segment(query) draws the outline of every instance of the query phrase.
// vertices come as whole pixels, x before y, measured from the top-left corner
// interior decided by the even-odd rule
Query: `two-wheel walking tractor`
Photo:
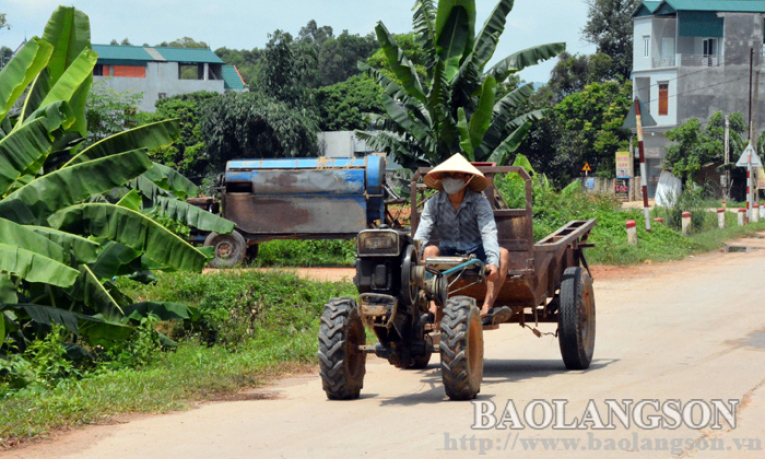
[[[411,238],[419,222],[419,210],[424,196],[420,180],[430,169],[420,168],[411,183],[411,232],[382,227],[362,231],[358,234],[355,284],[360,298],[334,298],[327,303],[321,318],[319,341],[320,374],[325,392],[330,399],[353,399],[359,397],[365,374],[366,354],[372,353],[401,369],[421,369],[427,366],[433,353],[440,353],[442,377],[447,397],[456,400],[472,400],[479,392],[483,374],[483,330],[497,329],[498,325],[483,327],[478,306],[485,298],[484,267],[479,259],[464,257],[441,257],[421,259],[422,246]],[[516,167],[478,167],[491,182],[484,192],[494,211],[500,246],[508,250],[510,255],[507,277],[496,298],[494,307],[509,306],[513,315],[504,323],[515,323],[531,328],[539,336],[537,323],[557,323],[557,336],[564,364],[569,369],[585,369],[589,367],[594,350],[595,332],[595,303],[591,277],[583,249],[592,245],[586,242],[596,220],[572,221],[539,242],[533,241],[531,179],[524,169]],[[494,187],[494,175],[516,173],[525,181],[526,209],[508,209]],[[444,310],[440,325],[433,325],[433,315],[428,312],[432,302]],[[371,328],[379,341],[374,345],[366,345],[365,327]]]

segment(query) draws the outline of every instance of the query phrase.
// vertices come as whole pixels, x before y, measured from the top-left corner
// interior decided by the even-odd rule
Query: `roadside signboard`
[[[759,157],[750,142],[747,146],[736,164],[737,167],[764,167]]]
[[[627,151],[620,151],[616,152],[616,156],[615,160],[616,166],[616,177],[620,179],[626,179],[631,178],[632,172],[630,169],[630,153]]]
[[[629,179],[623,178],[616,178],[614,181],[614,194],[616,199],[621,200],[629,200]]]
[[[582,169],[582,171],[586,172],[590,172],[591,170],[591,168],[588,162],[587,161]]]

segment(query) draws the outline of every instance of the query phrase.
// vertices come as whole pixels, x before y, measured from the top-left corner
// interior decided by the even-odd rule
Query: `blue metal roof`
[[[240,75],[235,66],[229,65],[224,65],[222,68],[222,74],[224,82],[224,89],[227,89],[236,91],[240,91],[245,89],[245,85]]]
[[[188,62],[195,63],[210,63],[221,64],[225,63],[210,49],[194,48],[147,47],[133,46],[109,45],[97,45],[92,45],[93,50],[97,52],[100,60],[139,61],[147,62],[152,61]]]
[[[678,11],[698,11],[721,12],[761,13],[765,13],[765,0],[674,0],[652,1],[647,0],[642,2],[632,17],[656,14],[672,14]]]

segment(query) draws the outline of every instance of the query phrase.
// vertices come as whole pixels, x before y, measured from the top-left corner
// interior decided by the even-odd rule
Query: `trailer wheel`
[[[591,277],[585,270],[579,267],[572,267],[565,270],[560,291],[560,304],[558,316],[559,332],[559,345],[564,363],[568,369],[575,370],[587,369],[591,362],[594,350],[596,323],[595,301]]]
[[[345,400],[358,398],[363,385],[365,370],[366,353],[358,348],[366,343],[366,337],[364,327],[355,300],[350,298],[333,298],[325,305],[321,320],[319,335],[319,365],[323,388],[330,400]]]
[[[203,245],[207,247],[212,246],[215,250],[215,258],[209,262],[209,266],[216,268],[232,268],[243,260],[247,247],[244,237],[235,230],[228,234],[220,234],[213,232],[208,235]]]
[[[446,394],[451,400],[471,400],[479,393],[483,374],[483,332],[480,317],[480,311],[477,307],[474,299],[466,296],[459,296],[448,299],[441,323],[440,353],[441,357],[441,372]]]

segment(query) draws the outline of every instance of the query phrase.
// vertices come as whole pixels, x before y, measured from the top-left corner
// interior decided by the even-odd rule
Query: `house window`
[[[163,99],[167,97],[166,93],[158,93],[158,98],[159,100]]]
[[[669,83],[659,83],[659,115],[664,116],[668,115],[668,101]]]
[[[110,74],[110,65],[96,64],[93,69],[93,76],[109,76]]]
[[[179,63],[178,70],[179,68],[179,80],[204,80],[204,68],[203,64],[199,64]]]
[[[650,36],[645,36],[643,37],[644,51],[644,57],[649,57],[650,55]]]

